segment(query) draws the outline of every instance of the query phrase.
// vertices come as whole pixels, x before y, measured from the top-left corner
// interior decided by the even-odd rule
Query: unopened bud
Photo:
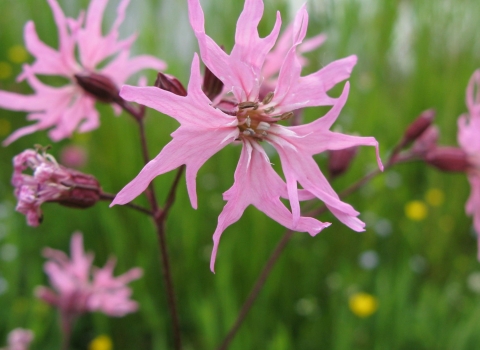
[[[67,170],[71,177],[67,182],[66,180],[60,183],[70,189],[61,193],[63,194],[58,198],[57,202],[62,205],[69,207],[80,208],[87,208],[92,206],[100,200],[100,196],[101,190],[99,182],[91,175],[81,173],[72,169]]]
[[[205,94],[211,101],[220,94],[222,90],[224,85],[222,81],[211,72],[208,68],[209,67],[205,67],[205,71],[202,89]]]
[[[435,117],[436,112],[432,108],[421,113],[407,128],[404,134],[403,138],[401,142],[401,149],[417,139],[430,127]]]
[[[427,153],[424,159],[427,163],[443,171],[452,172],[464,172],[468,170],[471,166],[471,165],[468,159],[468,155],[460,148],[452,147],[438,147],[433,149]]]
[[[337,177],[343,174],[349,167],[352,161],[357,153],[357,147],[351,147],[345,149],[329,151],[328,169],[331,176],[333,178]]]
[[[157,76],[157,78],[154,84],[154,86],[180,96],[187,96],[187,92],[183,86],[180,81],[173,76],[164,74],[160,72],[159,72]]]
[[[80,86],[89,94],[101,102],[110,103],[117,101],[119,98],[119,91],[117,87],[113,81],[109,78],[107,76],[95,73],[90,73],[86,74],[76,74],[75,78],[79,86]]]

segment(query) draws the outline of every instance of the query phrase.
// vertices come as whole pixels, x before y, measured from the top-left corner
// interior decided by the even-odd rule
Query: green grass
[[[468,277],[479,270],[471,221],[463,209],[470,190],[464,174],[445,174],[419,163],[401,165],[379,177],[347,199],[368,223],[366,232],[358,234],[345,227],[328,213],[319,218],[334,224],[315,238],[297,232],[276,266],[230,349],[475,349],[480,340],[480,295],[468,288]],[[309,37],[323,31],[330,37],[324,46],[308,56],[311,64],[306,71],[314,71],[338,58],[356,53],[359,59],[351,79],[350,97],[337,123],[346,132],[377,137],[384,160],[408,124],[424,109],[436,108],[441,144],[456,145],[456,120],[465,110],[465,90],[469,77],[480,64],[480,38],[478,28],[480,5],[477,0],[411,1],[314,1],[308,4],[310,11]],[[86,249],[96,252],[95,265],[102,266],[110,254],[118,256],[117,274],[139,265],[146,271],[143,278],[133,283],[134,299],[140,302],[140,312],[118,319],[96,314],[81,316],[73,333],[72,349],[84,349],[95,336],[108,333],[117,349],[166,349],[172,347],[171,327],[160,273],[159,254],[153,225],[142,215],[120,206],[109,209],[105,202],[85,210],[74,210],[53,204],[43,206],[46,221],[37,229],[28,227],[23,216],[14,212],[15,201],[9,184],[12,171],[11,157],[36,143],[51,144],[44,131],[23,138],[0,151],[0,230],[6,234],[0,240],[0,277],[9,284],[0,298],[0,346],[9,330],[21,326],[35,331],[34,349],[55,349],[61,344],[56,311],[33,297],[34,286],[47,284],[40,250],[46,246],[67,251],[71,233],[77,230],[84,232]],[[179,308],[185,349],[213,349],[227,333],[261,268],[285,230],[253,207],[247,210],[241,220],[224,231],[214,274],[209,271],[210,242],[223,202],[221,194],[231,186],[240,148],[228,146],[204,165],[198,175],[199,210],[191,209],[183,179],[167,227],[167,238]],[[186,3],[163,1],[131,2],[125,33],[135,30],[140,34],[134,52],[157,55],[169,63],[168,72],[187,84],[191,59],[197,47],[188,22]],[[142,168],[135,123],[125,115],[115,117],[108,106],[99,105],[102,125],[99,129],[53,145],[52,153],[58,156],[63,147],[72,143],[86,147],[90,158],[83,172],[95,174],[106,191],[117,192]],[[39,0],[0,0],[0,62],[9,62],[14,74],[0,82],[0,89],[28,93],[28,86],[13,81],[22,66],[9,61],[8,49],[23,43],[22,28],[26,21],[33,18],[41,39],[56,46],[56,32],[47,3]],[[228,49],[232,47],[235,24],[242,3],[214,0],[205,5],[207,32]],[[151,110],[146,121],[151,155],[158,154],[178,125],[174,120]],[[439,188],[447,200],[439,207],[428,206],[428,216],[418,223],[410,220],[403,214],[406,202],[423,199],[428,189]],[[337,191],[342,190],[375,166],[373,149],[362,149],[349,172],[332,184]],[[358,318],[348,308],[349,295],[359,290],[379,298],[378,312],[367,318]],[[297,9],[284,1],[266,1],[260,32],[265,35],[273,26],[275,10],[281,10],[285,25]],[[0,110],[0,120],[10,122],[12,131],[26,124],[24,114]],[[379,265],[368,271],[359,266],[359,255],[368,250],[378,253]],[[162,203],[174,175],[167,173],[154,181]],[[75,16],[89,1],[60,1],[69,16]],[[316,119],[325,108],[305,111],[307,120]],[[5,260],[5,250],[14,246],[18,251],[14,260]],[[383,237],[376,232],[381,225],[391,225],[391,233]],[[116,1],[111,1],[108,23],[112,23]],[[412,270],[412,262],[424,262],[424,269]],[[320,157],[319,164],[325,170],[325,159]],[[146,204],[144,197],[135,202]],[[301,311],[302,304],[312,306]],[[150,82],[156,77],[149,71]]]

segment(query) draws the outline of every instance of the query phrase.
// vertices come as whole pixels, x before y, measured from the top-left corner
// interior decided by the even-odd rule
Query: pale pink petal
[[[111,205],[122,204],[129,202],[142,193],[153,179],[157,176],[172,170],[186,163],[186,175],[187,187],[192,206],[197,209],[196,184],[195,178],[199,168],[214,154],[236,138],[238,134],[238,130],[229,128],[204,130],[181,127],[172,134],[173,140],[163,148],[159,155],[147,164],[138,175],[117,194]]]
[[[277,105],[274,113],[282,113],[305,107],[316,106],[333,105],[337,99],[329,97],[326,92],[338,83],[349,78],[353,68],[357,61],[356,56],[350,56],[346,58],[334,61],[319,71],[300,78],[299,62],[292,58],[288,61],[286,60],[279,74],[279,80],[276,93],[271,103]],[[293,75],[297,75],[297,79]],[[294,73],[290,72],[292,69]]]
[[[206,96],[201,89],[202,83],[202,78],[200,74],[198,56],[195,54],[192,64],[191,76],[188,88],[188,95],[184,97],[172,93],[155,87],[141,87],[125,86],[121,88],[120,96],[128,101],[133,101],[146,106],[157,110],[174,118],[182,124],[182,126],[195,127],[199,130],[226,127],[235,127],[238,123],[236,117],[227,115],[216,109],[211,106],[211,102]]]
[[[36,59],[33,65],[35,72],[39,74],[71,76],[72,71],[72,67],[67,64],[66,63],[62,54],[43,43],[38,37],[36,32],[34,23],[30,21],[25,25],[24,34],[25,45],[27,49]],[[27,74],[23,73],[16,79],[19,81],[24,80]]]
[[[212,252],[210,267],[213,273],[217,251],[221,236],[224,230],[239,219],[247,206],[251,204],[270,217],[284,226],[293,230],[301,232],[307,232],[313,236],[331,224],[323,223],[313,218],[304,217],[300,217],[296,225],[292,224],[293,220],[292,215],[280,200],[280,195],[285,189],[285,185],[278,175],[273,169],[267,159],[267,157],[261,146],[249,142],[245,142],[235,174],[235,181],[233,186],[229,190],[224,193],[224,199],[228,201],[218,219],[218,224],[213,236],[214,246]]]
[[[262,0],[245,0],[244,8],[237,22],[235,38],[235,43],[230,56],[233,59],[246,63],[255,70],[256,77],[259,78],[260,74],[265,58],[274,45],[278,36],[281,24],[280,13],[277,12],[276,22],[272,31],[266,38],[260,38],[257,28],[261,18],[262,18],[264,5]]]
[[[276,24],[270,35],[263,39],[260,39],[255,25],[244,23],[244,25],[239,21],[237,33],[240,42],[234,46],[231,55],[227,55],[209,36],[205,34],[204,23],[204,15],[200,5],[199,0],[188,0],[190,22],[198,40],[202,59],[205,64],[212,72],[216,76],[222,81],[227,89],[232,91],[238,101],[253,99],[257,98],[262,78],[260,71],[266,55],[273,45],[278,35],[280,27],[280,18],[278,13]],[[259,16],[253,10],[263,8],[263,4],[258,0],[248,0],[241,15],[254,20]],[[247,38],[247,33],[256,33],[251,37]]]
[[[466,97],[466,103],[470,113],[472,117],[480,117],[480,68],[473,73],[473,74],[469,81],[467,88]]]
[[[115,82],[119,86],[125,83],[130,76],[144,69],[152,69],[160,72],[166,68],[166,63],[152,56],[144,55],[136,56],[130,59],[129,58],[129,51],[124,50],[104,68],[99,72],[102,74],[107,76]]]
[[[125,17],[126,8],[129,4],[129,0],[123,0],[117,9],[117,16],[111,31],[105,36],[102,35],[102,20],[106,5],[109,0],[93,0],[87,10],[85,27],[79,30],[78,35],[78,43],[80,55],[80,61],[85,68],[92,70],[103,60],[125,49],[129,49],[131,45],[137,36],[132,36],[129,38],[118,42],[118,29]]]
[[[42,98],[41,96],[35,95],[23,95],[15,93],[4,91],[0,91],[0,108],[12,110],[17,111],[24,111],[28,112],[39,111],[46,108],[51,102],[47,99]]]

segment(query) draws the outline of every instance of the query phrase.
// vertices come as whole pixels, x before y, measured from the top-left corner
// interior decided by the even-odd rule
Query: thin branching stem
[[[175,198],[175,194],[179,180],[183,172],[183,167],[180,167],[170,190],[165,206],[163,210],[159,207],[155,193],[153,183],[150,183],[145,192],[151,208],[152,216],[156,228],[159,244],[162,276],[166,290],[169,310],[172,321],[175,350],[181,350],[182,347],[179,318],[177,309],[170,264],[166,241],[165,224],[170,207],[172,206]],[[142,157],[146,165],[150,160],[144,124],[145,109],[142,105],[139,109],[135,109],[124,100],[116,102],[136,120],[139,128]]]

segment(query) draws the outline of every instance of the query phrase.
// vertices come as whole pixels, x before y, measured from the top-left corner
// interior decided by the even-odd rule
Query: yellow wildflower
[[[91,350],[111,350],[113,349],[113,345],[112,341],[110,337],[106,335],[99,335],[90,342],[88,349]]]
[[[375,313],[378,307],[378,302],[376,297],[370,294],[366,293],[355,293],[350,297],[349,302],[349,306],[351,311],[357,316],[363,318],[367,317]]]
[[[426,218],[428,211],[426,204],[423,202],[418,200],[414,200],[409,202],[408,202],[405,207],[405,213],[407,217],[411,220],[416,221],[420,221]]]

